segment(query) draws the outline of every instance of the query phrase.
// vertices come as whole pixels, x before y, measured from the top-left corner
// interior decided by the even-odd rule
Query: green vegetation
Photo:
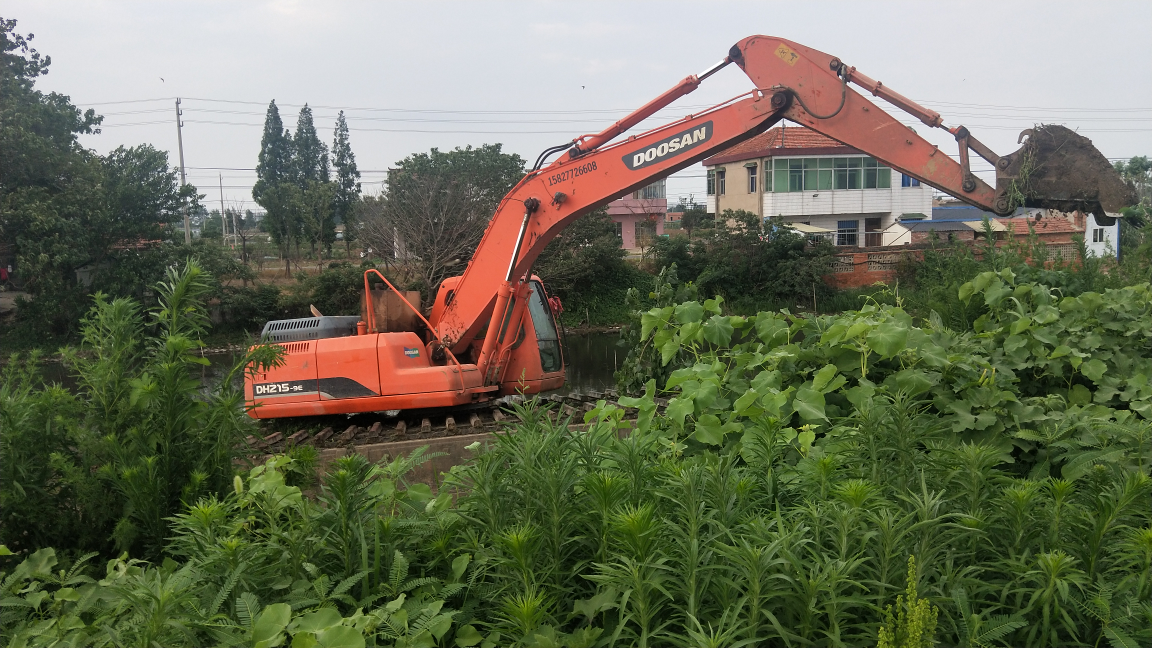
[[[959,290],[962,302],[983,301],[985,310],[968,330],[950,329],[936,316],[918,326],[899,305],[873,304],[838,316],[724,315],[720,299],[696,301],[690,287],[657,286],[660,298],[677,302],[644,311],[634,356],[671,371],[644,381],[644,395],[620,400],[639,417],[626,423],[623,409],[603,402],[587,415],[588,430],[574,431],[534,402],[516,408],[518,422],[444,477],[437,490],[404,478],[429,456],[422,452],[373,465],[355,454],[335,461],[311,495],[301,491],[316,456],[297,451],[231,478],[219,462],[173,499],[173,484],[124,509],[133,528],[147,528],[133,516],[166,501],[163,532],[146,534],[118,559],[107,544],[94,547],[112,559],[99,571],[66,531],[33,537],[8,531],[48,524],[34,512],[80,509],[58,455],[99,436],[91,413],[54,447],[36,436],[56,413],[100,411],[97,389],[73,398],[57,388],[28,388],[27,377],[6,380],[0,399],[7,466],[16,447],[41,476],[20,485],[39,499],[12,497],[24,517],[4,523],[6,545],[19,549],[0,577],[9,604],[0,615],[0,635],[11,645],[85,644],[414,646],[801,645],[1139,645],[1152,639],[1152,423],[1152,287],[1146,284],[1067,298],[1006,271],[979,274]],[[225,413],[213,401],[152,410],[112,409],[113,415],[149,417],[129,429],[173,429],[172,440],[202,438]],[[113,471],[95,470],[96,488],[128,504],[131,493]],[[159,422],[188,406],[216,414],[182,428]],[[125,442],[137,465],[165,451]],[[117,345],[105,340],[89,362],[98,367]],[[668,405],[657,417],[657,381]],[[108,523],[109,545],[125,535]]]
[[[242,410],[243,396],[234,379],[250,364],[265,365],[276,361],[278,348],[258,347],[247,352],[214,386],[200,390],[200,372],[208,362],[198,354],[207,325],[205,298],[211,283],[197,263],[189,262],[155,287],[159,302],[146,320],[138,303],[126,298],[110,300],[101,295],[82,322],[82,344],[62,354],[77,383],[74,393],[58,385],[44,385],[35,369],[35,355],[23,363],[17,356],[4,369],[0,391],[0,452],[5,470],[0,473],[0,542],[14,550],[29,551],[50,545],[73,552],[126,550],[140,557],[161,558],[169,533],[168,518],[203,496],[230,490],[240,443],[254,427]]]
[[[1152,644],[1152,289],[1148,283],[1152,222],[1145,204],[1126,211],[1122,260],[1050,264],[1039,241],[996,247],[990,230],[983,248],[936,246],[894,286],[836,295],[822,284],[831,250],[735,211],[714,224],[694,205],[684,210],[683,231],[651,249],[656,277],[624,261],[613,226],[602,212],[578,221],[543,252],[536,270],[564,300],[569,324],[631,322],[622,336],[630,351],[616,378],[629,397],[597,404],[578,428],[535,401],[516,406],[514,422],[432,485],[409,480],[430,455],[424,450],[372,464],[358,455],[341,456],[319,473],[320,453],[305,445],[253,466],[245,438],[256,430],[237,385],[242,372],[279,362],[278,350],[258,346],[217,375],[199,354],[210,331],[245,331],[277,317],[358,312],[364,265],[335,262],[285,288],[257,282],[244,237],[240,259],[218,244],[147,244],[170,237],[182,202],[196,206],[194,190],[180,190],[163,154],[142,146],[98,156],[76,144],[101,118],[32,87],[48,65],[5,20],[0,25],[0,235],[13,242],[32,297],[19,308],[24,333],[78,342],[61,353],[76,387],[44,384],[33,355],[8,361],[0,378],[0,641],[11,646],[568,646],[1131,646]],[[333,257],[335,223],[350,225],[345,237],[375,248],[389,272],[431,295],[439,281],[462,268],[500,198],[522,173],[524,161],[495,145],[408,156],[389,179],[389,196],[359,199],[356,169],[342,117],[331,153],[336,181],[307,107],[290,137],[273,102],[269,109],[256,193],[288,274],[304,242],[318,261]],[[1122,168],[1145,191],[1148,161],[1136,157]],[[776,312],[813,298],[833,314]]]
[[[665,268],[675,264],[680,278],[695,285],[702,293],[724,296],[733,311],[748,314],[767,308],[791,307],[798,303],[810,304],[817,293],[822,300],[835,292],[821,278],[829,272],[834,248],[826,242],[813,245],[802,235],[793,230],[769,224],[762,232],[759,216],[743,210],[726,210],[715,223],[700,219],[699,214],[689,211],[697,221],[690,237],[677,236],[659,240],[653,250],[655,268]]]

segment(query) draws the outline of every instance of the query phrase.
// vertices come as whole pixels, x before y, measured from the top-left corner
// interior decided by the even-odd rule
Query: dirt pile
[[[1011,164],[1007,170],[1009,176],[1016,177],[1008,191],[1019,200],[1022,196],[1024,206],[1056,209],[1067,212],[1078,210],[1102,217],[1107,213],[1118,213],[1121,208],[1135,204],[1138,198],[1132,185],[1124,181],[1105,156],[1086,138],[1065,127],[1057,125],[1042,125],[1033,129],[1025,145],[1011,157]]]

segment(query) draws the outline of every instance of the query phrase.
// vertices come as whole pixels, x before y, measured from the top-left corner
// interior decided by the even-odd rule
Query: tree
[[[387,178],[384,206],[372,224],[365,222],[364,241],[377,250],[394,250],[397,257],[409,266],[428,295],[434,294],[441,280],[450,273],[462,270],[471,257],[500,200],[523,175],[525,162],[518,155],[503,153],[499,144],[442,152],[434,148],[428,153],[414,154],[400,161]]]
[[[1146,203],[1149,199],[1148,189],[1150,184],[1152,168],[1152,163],[1147,156],[1134,156],[1127,163],[1118,160],[1114,165],[1123,178],[1132,182],[1135,186],[1141,201]]]
[[[65,95],[37,91],[35,81],[49,71],[50,59],[29,46],[32,39],[15,33],[16,21],[0,19],[0,240],[13,244],[18,272],[32,298],[19,306],[19,317],[42,337],[44,333],[69,334],[87,305],[89,283],[98,284],[102,273],[114,272],[119,258],[137,254],[140,249],[160,244],[185,198],[196,202],[195,187],[180,188],[165,153],[150,146],[120,147],[102,157],[78,144],[78,135],[97,133],[101,118],[91,110],[81,111]]]
[[[283,183],[295,179],[292,167],[292,143],[290,134],[284,128],[275,100],[272,100],[268,106],[256,171],[257,180],[253,187],[252,193],[257,202],[263,206],[262,197],[268,191]]]
[[[657,247],[656,262],[665,267],[677,262],[680,278],[695,282],[702,294],[723,294],[731,303],[758,308],[790,300],[810,298],[813,290],[822,291],[826,289],[821,277],[828,272],[833,249],[826,241],[812,246],[804,236],[788,228],[769,226],[763,234],[760,230],[760,219],[756,214],[741,210],[725,210],[716,221],[730,224],[706,229],[691,245],[670,241]]]
[[[212,210],[201,225],[200,236],[203,239],[220,240],[223,236],[223,229],[221,215],[219,210]]]
[[[690,195],[686,198],[682,197],[679,202],[671,211],[676,211],[681,213],[681,227],[686,233],[691,241],[693,231],[698,228],[706,224],[709,219],[705,205],[694,201],[694,196]]]
[[[349,140],[349,132],[343,111],[339,112],[337,120],[332,150],[333,164],[336,176],[333,203],[333,215],[336,222],[344,225],[344,240],[346,251],[350,252],[350,244],[356,237],[359,224],[355,214],[354,209],[361,192],[360,176]]]
[[[332,243],[335,241],[335,235],[333,213],[334,197],[336,185],[330,182],[309,181],[307,187],[300,193],[303,234],[308,240],[313,252],[317,256],[318,270],[322,265],[322,253],[325,249],[330,253]]]
[[[297,216],[299,212],[295,181],[296,173],[293,157],[293,147],[291,135],[284,128],[275,100],[271,100],[267,111],[260,151],[258,155],[257,178],[252,191],[254,199],[267,211],[265,227],[280,249],[285,263],[285,276],[290,276],[290,250],[300,228]]]
[[[309,182],[328,182],[330,174],[328,151],[326,146],[318,137],[310,107],[306,104],[299,113],[296,131],[293,140],[293,164],[295,183],[303,190],[307,190]]]
[[[574,221],[544,248],[532,270],[541,277],[550,293],[558,295],[563,301],[589,301],[591,297],[630,278],[630,269],[624,259],[626,251],[621,248],[615,225],[603,208]]]

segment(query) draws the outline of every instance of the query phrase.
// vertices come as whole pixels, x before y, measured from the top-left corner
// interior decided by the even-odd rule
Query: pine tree
[[[322,182],[329,182],[329,163],[327,146],[318,138],[311,108],[307,104],[300,110],[294,139],[294,155],[295,178],[297,185],[303,190],[307,190],[309,181]]]
[[[277,105],[272,100],[267,110],[263,136],[256,169],[258,178],[252,190],[253,196],[257,202],[266,207],[261,201],[264,194],[278,185],[291,179],[293,175],[292,144],[290,134],[284,129]]]
[[[327,146],[318,138],[311,108],[306,104],[299,113],[296,132],[293,139],[295,180],[299,192],[301,233],[308,242],[312,253],[317,255],[321,249],[330,250],[331,243],[335,240],[335,226],[333,220],[329,161]]]
[[[350,250],[350,244],[356,237],[357,232],[354,211],[355,204],[361,192],[360,176],[349,140],[349,131],[343,111],[340,111],[336,125],[332,152],[335,175],[335,194],[333,202],[333,214],[336,221],[344,225],[344,239],[346,250]]]
[[[289,255],[292,242],[298,239],[300,228],[298,189],[295,184],[295,169],[291,134],[284,127],[277,107],[273,99],[268,108],[257,167],[257,180],[252,191],[254,200],[266,209],[266,228],[280,249],[285,262],[285,275],[290,275]]]

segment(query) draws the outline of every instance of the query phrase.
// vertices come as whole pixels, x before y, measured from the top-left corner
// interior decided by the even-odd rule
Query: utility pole
[[[186,186],[186,174],[184,160],[182,141],[182,123],[181,119],[182,113],[180,107],[181,99],[177,97],[175,101],[176,109],[177,126],[181,181],[181,190]],[[185,238],[185,244],[191,246],[191,239],[190,224],[186,199],[182,199],[182,204]]]
[[[220,211],[222,231],[222,240],[224,245],[227,245],[227,230],[226,226],[227,220],[225,213],[222,186],[222,172],[219,175],[220,203]]]

